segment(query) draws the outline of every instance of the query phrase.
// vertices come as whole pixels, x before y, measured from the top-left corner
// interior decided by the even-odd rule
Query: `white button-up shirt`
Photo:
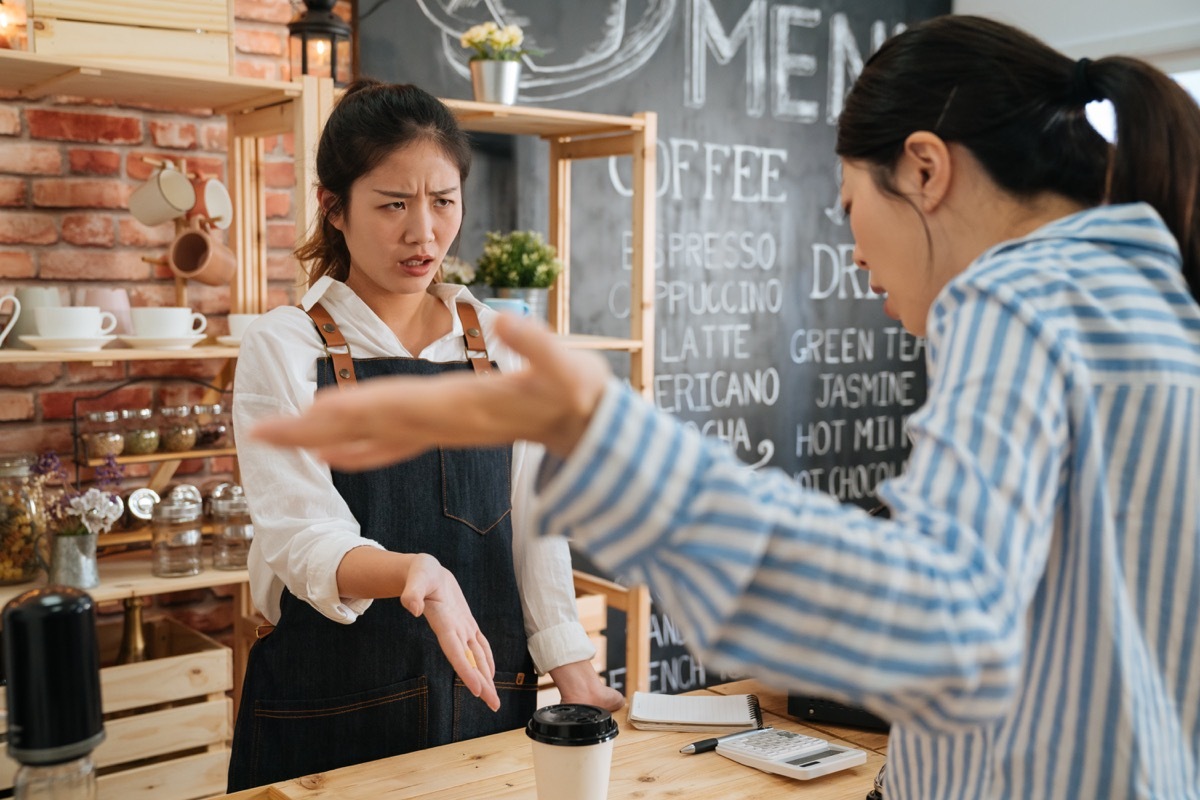
[[[305,451],[273,448],[243,435],[237,441],[239,467],[256,529],[248,560],[253,601],[270,622],[278,622],[283,587],[327,617],[349,625],[370,606],[372,599],[340,596],[335,575],[342,558],[352,548],[367,546],[383,549],[380,544],[361,535],[360,526],[333,484],[330,467]],[[537,446],[520,442],[513,447],[513,503],[512,514],[514,561],[531,655],[540,673],[564,664],[592,658],[595,651],[577,617],[568,547],[564,539],[542,539],[524,535],[529,522],[528,506],[531,484],[541,453]],[[325,355],[324,345],[306,312],[286,305],[274,309],[251,325],[242,338],[234,386],[234,429],[248,432],[258,420],[271,416],[296,414],[309,406],[317,389],[316,362]],[[453,330],[417,354],[410,354],[386,324],[345,284],[327,277],[319,280],[305,295],[301,304],[306,311],[319,300],[338,324],[355,358],[414,357],[438,363],[465,360],[462,326],[453,305],[459,301],[469,302],[476,307],[490,356],[504,372],[521,368],[520,358],[494,337],[495,312],[473,298],[464,286],[434,283],[428,290],[452,309]]]

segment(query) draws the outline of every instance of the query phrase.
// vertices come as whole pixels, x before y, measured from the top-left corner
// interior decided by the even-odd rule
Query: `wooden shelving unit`
[[[521,106],[513,106],[443,98],[465,130],[475,132],[536,136],[550,144],[550,213],[548,241],[555,246],[566,268],[550,292],[550,328],[566,337],[569,347],[630,353],[630,385],[648,397],[652,389],[654,362],[654,246],[656,226],[655,188],[657,117],[653,111],[623,116]],[[571,166],[574,161],[615,156],[632,158],[631,305],[629,337],[619,338],[579,335],[570,331],[571,221]]]

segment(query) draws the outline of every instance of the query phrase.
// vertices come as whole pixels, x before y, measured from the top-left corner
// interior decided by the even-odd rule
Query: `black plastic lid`
[[[101,705],[98,644],[93,600],[84,592],[67,586],[50,586],[25,592],[12,599],[3,609],[3,643],[6,680],[8,754],[22,764],[42,765],[66,762],[90,753],[104,738]]]
[[[579,704],[558,704],[537,709],[526,727],[527,736],[536,741],[552,745],[581,746],[609,741],[617,736],[619,731],[616,722],[608,711],[595,706]]]

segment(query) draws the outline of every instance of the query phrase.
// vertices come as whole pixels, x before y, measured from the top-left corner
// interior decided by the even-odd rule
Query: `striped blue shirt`
[[[1098,208],[1067,217],[988,251],[943,289],[929,313],[929,401],[908,423],[914,447],[906,471],[877,490],[894,515],[884,520],[799,487],[780,471],[751,472],[720,442],[704,439],[612,382],[581,444],[546,485],[537,502],[541,532],[568,535],[604,568],[647,584],[710,666],[748,672],[771,684],[864,706],[891,720],[886,798],[1198,798],[1200,789],[1200,310],[1187,291],[1175,242],[1152,208],[1135,204]]]

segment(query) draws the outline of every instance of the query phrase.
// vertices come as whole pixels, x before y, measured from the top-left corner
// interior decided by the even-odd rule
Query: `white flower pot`
[[[516,102],[521,71],[521,61],[476,60],[469,62],[471,74],[474,99],[478,101],[511,105]]]

